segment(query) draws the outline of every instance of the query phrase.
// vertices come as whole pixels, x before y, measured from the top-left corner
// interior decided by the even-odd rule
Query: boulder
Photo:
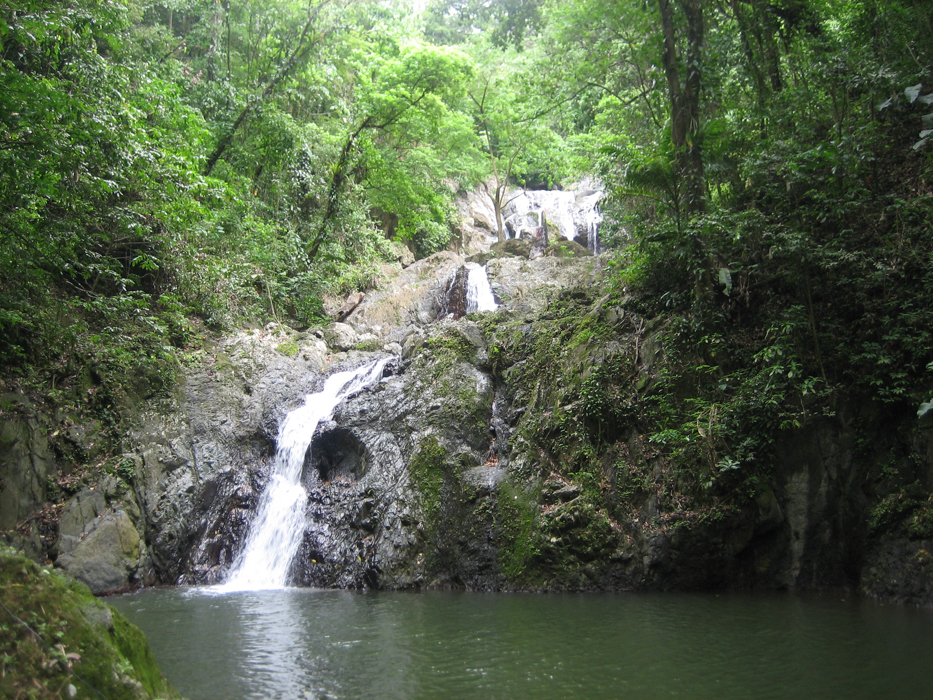
[[[107,505],[104,496],[100,491],[92,490],[84,490],[68,501],[64,507],[59,527],[59,541],[58,550],[60,555],[69,553],[74,551],[100,515],[106,511]]]
[[[465,262],[464,258],[456,253],[448,251],[442,251],[416,262],[405,269],[385,270],[386,278],[380,288],[369,293],[359,306],[347,318],[345,322],[357,329],[380,327],[387,330],[385,340],[389,342],[402,340],[406,328],[411,324],[427,324],[433,322],[437,316],[444,284]]]
[[[0,548],[0,601],[6,609],[16,611],[18,622],[5,617],[3,672],[0,676],[0,698],[91,698],[120,698],[126,700],[168,700],[181,698],[157,669],[152,652],[142,632],[117,611],[96,599],[84,585],[41,567],[21,556]],[[36,629],[47,636],[48,644],[36,644]],[[19,623],[28,620],[29,626]]]
[[[490,251],[497,257],[511,256],[512,257],[527,258],[531,255],[532,249],[532,245],[531,241],[524,239],[514,238],[492,244]]]
[[[359,341],[358,333],[353,327],[345,323],[338,322],[333,324],[326,329],[325,336],[328,345],[332,348],[338,351],[347,351],[356,345]]]
[[[549,256],[565,258],[582,257],[592,257],[593,253],[578,242],[574,240],[559,239],[560,240],[548,246],[544,251],[544,256]]]
[[[529,260],[516,257],[505,257],[491,260],[486,267],[491,286],[497,300],[516,314],[536,313],[542,310],[556,291],[570,287],[589,286],[595,270],[595,259],[591,257],[587,258],[569,258],[545,257]]]
[[[74,549],[61,555],[56,561],[56,565],[86,585],[96,594],[125,588],[135,582],[140,558],[140,536],[130,519],[124,511],[108,512],[97,517],[86,525],[83,537],[74,545]]]

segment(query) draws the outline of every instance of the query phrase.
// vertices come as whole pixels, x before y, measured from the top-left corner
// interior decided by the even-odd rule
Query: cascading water
[[[336,406],[344,399],[379,380],[389,357],[352,370],[330,375],[320,393],[306,396],[305,403],[288,414],[280,427],[272,475],[262,495],[244,547],[234,563],[225,583],[220,588],[225,591],[274,589],[285,587],[290,567],[301,543],[305,525],[305,509],[307,494],[300,482],[306,454],[318,424],[331,416]]]
[[[493,311],[497,308],[493,293],[485,268],[475,263],[468,263],[467,293],[466,306],[466,313]]]
[[[599,208],[599,202],[603,195],[603,192],[592,192],[584,194],[578,198],[576,215],[580,222],[578,228],[586,231],[587,248],[595,255],[599,255],[601,251],[598,233],[600,223],[604,220]]]
[[[509,237],[525,238],[535,241],[543,237],[545,228],[559,234],[562,238],[576,241],[595,254],[599,254],[598,227],[603,218],[598,206],[603,194],[598,182],[584,181],[575,189],[560,191],[539,191],[533,190],[516,192],[502,212]]]

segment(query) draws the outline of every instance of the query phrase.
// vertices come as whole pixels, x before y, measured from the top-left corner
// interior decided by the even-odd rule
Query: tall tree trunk
[[[706,209],[706,191],[702,150],[699,136],[700,126],[700,93],[702,85],[702,54],[705,30],[702,9],[702,0],[679,0],[679,6],[686,20],[686,50],[682,78],[678,55],[674,11],[671,0],[658,0],[664,43],[662,58],[670,100],[672,137],[677,175],[684,182],[685,209],[687,213],[703,213]]]

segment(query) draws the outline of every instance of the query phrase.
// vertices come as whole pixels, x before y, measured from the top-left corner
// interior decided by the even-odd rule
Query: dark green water
[[[906,700],[933,698],[933,616],[927,612],[831,598],[802,598],[793,596],[592,594],[364,593],[300,589],[214,595],[196,589],[150,590],[108,600],[146,632],[163,672],[189,700],[340,698],[454,700],[460,698],[608,699],[703,698],[756,700],[765,698]]]

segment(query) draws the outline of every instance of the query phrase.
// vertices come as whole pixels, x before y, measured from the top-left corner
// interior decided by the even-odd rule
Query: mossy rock
[[[496,257],[511,256],[523,258],[528,258],[531,253],[531,242],[520,239],[507,239],[507,240],[495,243],[491,247],[491,251]]]
[[[3,660],[3,672],[0,676],[0,698],[17,698],[104,697],[110,700],[147,700],[181,698],[159,671],[143,633],[116,610],[97,600],[86,586],[41,567],[25,557],[9,549],[0,549],[0,654]]]
[[[280,353],[288,357],[293,357],[297,355],[299,351],[299,346],[294,340],[290,339],[277,345],[276,350]]]
[[[562,258],[592,257],[593,253],[585,247],[575,241],[563,239],[548,246],[544,251],[544,255]]]

